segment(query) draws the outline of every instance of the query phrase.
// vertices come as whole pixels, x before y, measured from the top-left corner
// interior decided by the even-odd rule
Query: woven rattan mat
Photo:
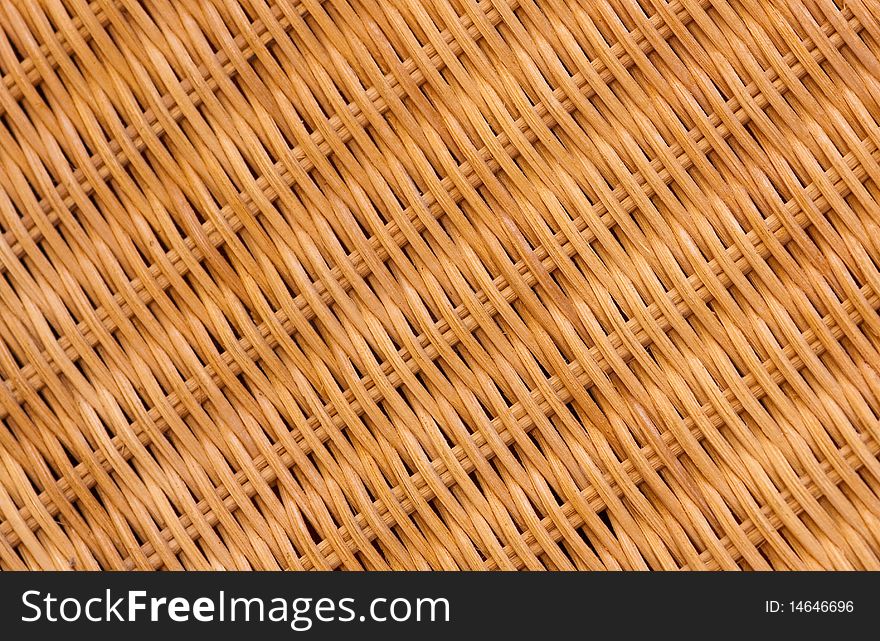
[[[715,569],[880,568],[880,150],[880,2],[859,0],[2,0],[0,8],[0,560],[1,568],[256,569]]]

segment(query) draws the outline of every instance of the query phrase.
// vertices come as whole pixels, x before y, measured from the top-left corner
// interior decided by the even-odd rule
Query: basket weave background
[[[880,163],[880,3],[868,0],[226,0],[2,0],[0,10],[0,551],[2,568],[570,569],[575,568],[880,568]]]

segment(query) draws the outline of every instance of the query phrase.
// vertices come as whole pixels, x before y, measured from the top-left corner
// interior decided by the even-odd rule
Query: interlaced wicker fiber
[[[880,1],[867,0],[204,0],[2,0],[0,51],[0,564],[3,568],[582,569],[880,568]]]

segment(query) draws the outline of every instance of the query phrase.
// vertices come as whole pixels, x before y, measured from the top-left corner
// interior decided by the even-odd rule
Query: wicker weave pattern
[[[0,8],[0,560],[1,568],[584,569],[880,568],[880,164],[880,3],[870,0],[218,0],[2,0]]]

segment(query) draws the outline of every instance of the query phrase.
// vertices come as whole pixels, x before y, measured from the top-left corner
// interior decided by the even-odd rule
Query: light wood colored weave
[[[880,567],[880,1],[861,0],[0,0],[0,564],[1,568],[226,569],[776,569]]]

